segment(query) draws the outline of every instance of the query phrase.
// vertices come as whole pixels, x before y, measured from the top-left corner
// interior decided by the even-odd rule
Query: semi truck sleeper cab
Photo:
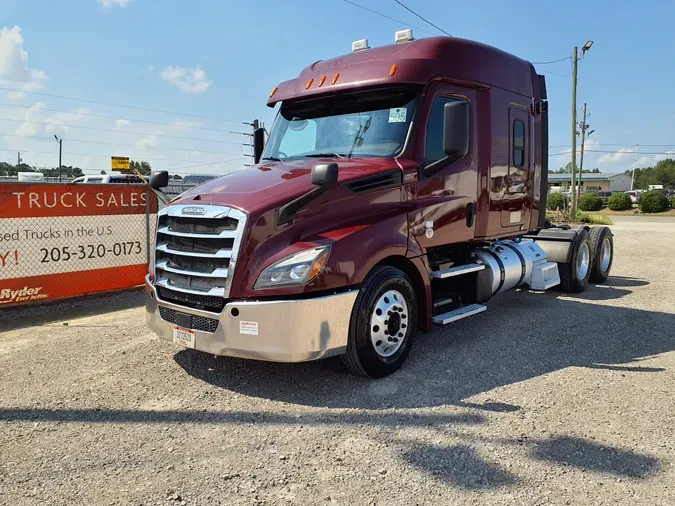
[[[413,40],[411,31],[402,31],[391,46],[369,48],[361,41],[349,54],[309,65],[294,79],[279,84],[270,95],[267,106],[280,108],[265,147],[261,130],[255,132],[255,166],[202,184],[177,197],[159,212],[154,254],[146,280],[148,325],[158,336],[207,353],[272,361],[301,362],[340,354],[350,372],[375,379],[392,373],[405,363],[417,332],[479,314],[493,295],[520,287],[540,292],[560,285],[566,292],[581,292],[589,282],[605,282],[612,266],[614,240],[608,227],[547,226],[545,215],[548,161],[548,113],[545,80],[530,63],[492,47],[460,38],[436,37]],[[152,175],[153,188],[165,186],[166,172]]]

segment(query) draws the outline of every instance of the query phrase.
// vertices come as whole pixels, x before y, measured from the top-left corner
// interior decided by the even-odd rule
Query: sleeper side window
[[[513,127],[513,143],[512,166],[515,168],[523,168],[525,159],[525,129],[524,122],[520,120],[514,120]]]

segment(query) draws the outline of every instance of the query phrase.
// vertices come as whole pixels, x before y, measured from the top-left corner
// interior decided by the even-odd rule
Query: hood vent
[[[383,173],[381,173],[347,182],[342,185],[347,191],[353,195],[358,195],[374,191],[401,186],[402,182],[402,171],[398,169],[396,169]]]

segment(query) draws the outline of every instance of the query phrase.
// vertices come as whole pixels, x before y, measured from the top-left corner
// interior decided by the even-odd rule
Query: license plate
[[[173,330],[173,342],[181,345],[188,348],[195,348],[195,331],[191,329],[186,329],[176,325],[174,325]]]

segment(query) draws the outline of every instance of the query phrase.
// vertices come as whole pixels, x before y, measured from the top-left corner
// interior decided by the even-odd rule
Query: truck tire
[[[353,374],[371,378],[381,378],[391,374],[400,368],[409,355],[413,342],[417,325],[417,299],[412,283],[405,273],[391,266],[378,266],[368,275],[361,288],[351,315],[348,342],[346,353],[342,358],[345,365]]]
[[[572,251],[571,258],[569,263],[559,263],[559,270],[561,281],[561,285],[564,291],[570,293],[580,293],[584,291],[588,284],[591,273],[591,266],[592,248],[589,236],[589,232],[585,229],[580,229],[576,238],[572,245]]]
[[[606,281],[612,268],[614,250],[613,243],[613,235],[608,227],[600,226],[590,228],[590,237],[592,257],[590,283],[602,283]]]

